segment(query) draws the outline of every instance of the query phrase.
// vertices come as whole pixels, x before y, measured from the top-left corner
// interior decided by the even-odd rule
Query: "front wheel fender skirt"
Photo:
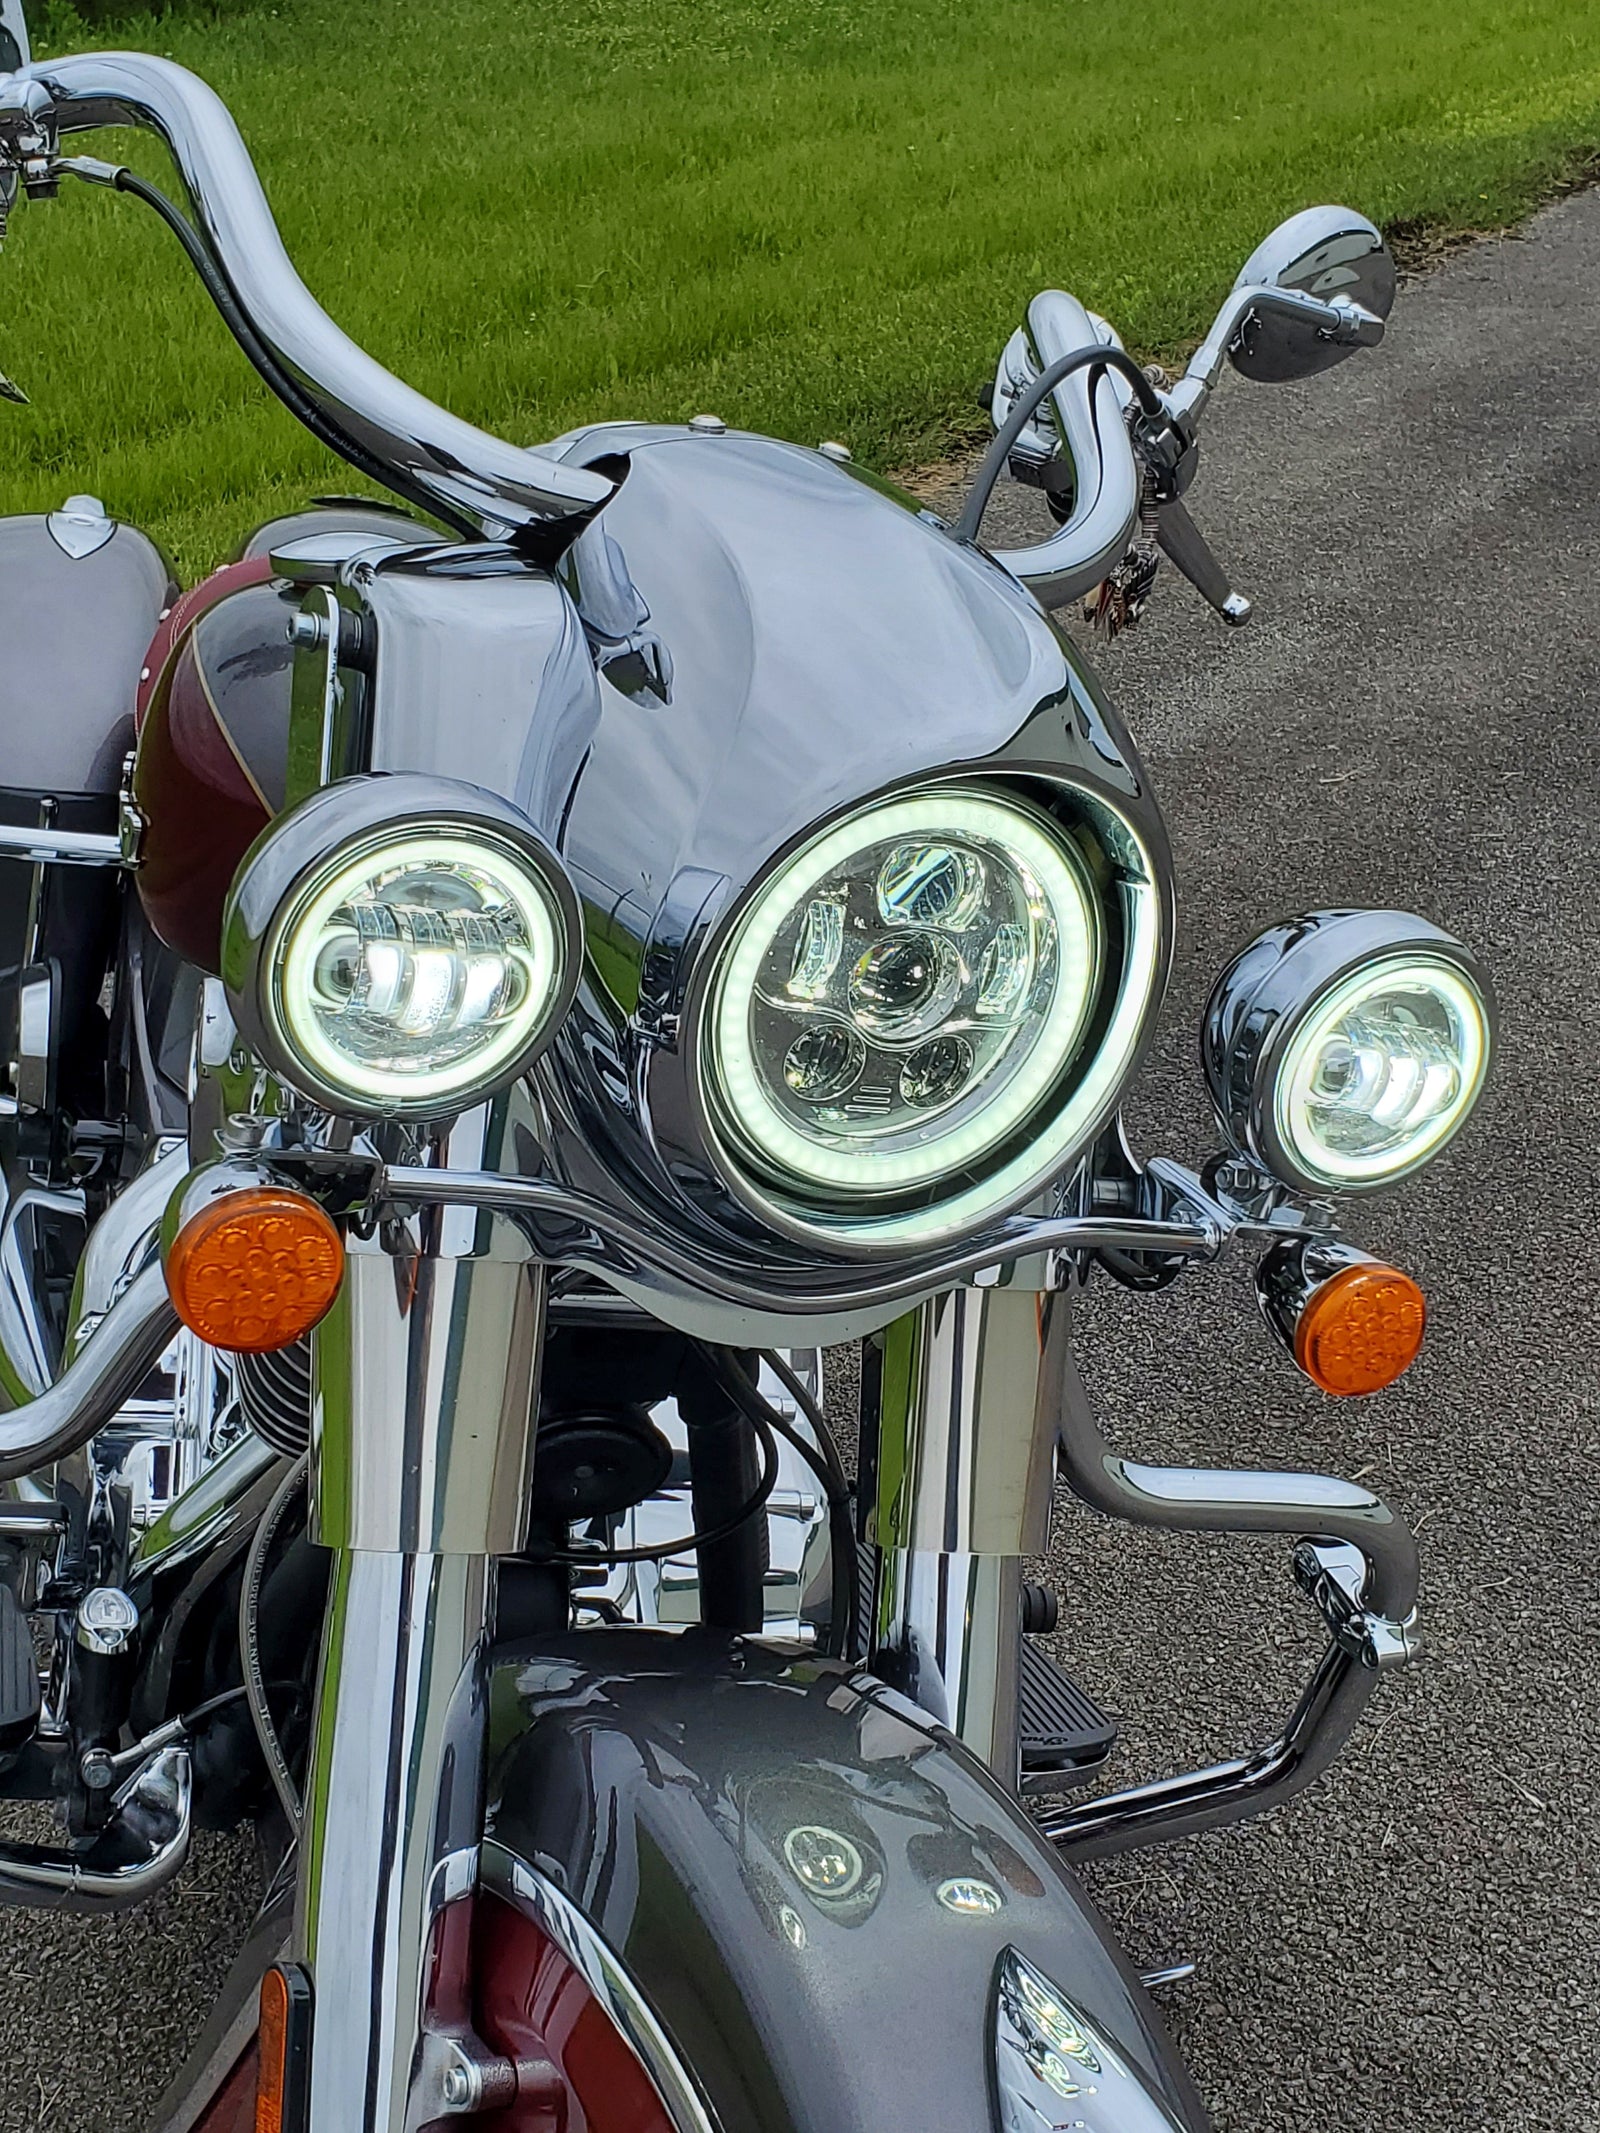
[[[583,1632],[494,1658],[490,1699],[492,1743],[485,1854],[586,1924],[646,2023],[688,2072],[716,2133],[882,2133],[885,2126],[1025,2133],[1059,2122],[1087,2133],[1206,2133],[1209,2122],[1142,1986],[1078,1883],[1020,1808],[953,1739],[868,1674],[828,1660],[694,1629],[681,1634],[618,1628]]]

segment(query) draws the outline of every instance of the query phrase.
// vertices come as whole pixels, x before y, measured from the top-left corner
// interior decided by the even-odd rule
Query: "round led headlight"
[[[1487,986],[1461,944],[1426,922],[1392,911],[1317,913],[1261,937],[1219,979],[1207,1012],[1204,1045],[1206,1071],[1219,1112],[1234,1143],[1286,1183],[1315,1192],[1359,1192],[1395,1182],[1429,1161],[1462,1125],[1481,1092],[1492,1045],[1492,1012]]]
[[[572,998],[582,949],[576,898],[555,855],[515,808],[478,789],[420,776],[340,780],[273,824],[248,854],[235,881],[224,922],[224,971],[237,1020],[269,1066],[304,1094],[336,1111],[370,1115],[438,1116],[461,1109],[516,1078],[540,1053]]]
[[[841,1212],[898,1199],[908,1203],[995,1162],[1009,1143],[1054,1119],[1102,998],[1109,954],[1103,900],[1085,851],[1055,819],[1006,791],[932,785],[876,804],[824,831],[787,859],[762,886],[723,945],[702,1026],[700,1071],[719,1135],[746,1167],[782,1191]]]

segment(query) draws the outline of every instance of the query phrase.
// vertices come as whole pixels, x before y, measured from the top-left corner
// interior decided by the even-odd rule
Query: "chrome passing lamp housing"
[[[480,788],[426,775],[369,775],[339,780],[273,821],[238,868],[223,917],[223,973],[237,1027],[265,1066],[322,1109],[345,1116],[439,1118],[461,1111],[518,1078],[541,1054],[571,1003],[582,963],[582,927],[576,897],[556,854],[518,808]]]
[[[1316,913],[1270,930],[1246,948],[1218,978],[1205,1014],[1202,1042],[1205,1073],[1221,1124],[1233,1147],[1290,1188],[1313,1195],[1366,1192],[1395,1183],[1429,1163],[1466,1121],[1482,1089],[1493,1045],[1493,997],[1474,959],[1460,943],[1431,923],[1402,912],[1346,910]]]

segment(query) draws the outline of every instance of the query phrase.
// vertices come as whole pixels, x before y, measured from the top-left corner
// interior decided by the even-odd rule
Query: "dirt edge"
[[[1425,278],[1459,256],[1487,243],[1516,239],[1544,211],[1560,201],[1600,186],[1600,148],[1579,151],[1569,166],[1544,189],[1525,215],[1514,222],[1469,228],[1421,217],[1401,219],[1385,226],[1384,235],[1395,258],[1402,286]],[[925,501],[946,496],[983,453],[990,432],[980,417],[970,433],[953,435],[950,450],[941,459],[889,470],[887,478]],[[1141,361],[1159,362],[1171,373],[1181,370],[1198,341],[1153,353],[1132,351]]]

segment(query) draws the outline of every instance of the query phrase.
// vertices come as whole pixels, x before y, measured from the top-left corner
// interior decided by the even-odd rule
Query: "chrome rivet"
[[[703,413],[690,418],[688,426],[690,430],[700,434],[713,435],[721,435],[726,433],[727,425],[723,419],[713,414]]]
[[[849,462],[853,456],[849,448],[841,442],[830,440],[819,443],[817,449],[820,455],[836,462]]]

